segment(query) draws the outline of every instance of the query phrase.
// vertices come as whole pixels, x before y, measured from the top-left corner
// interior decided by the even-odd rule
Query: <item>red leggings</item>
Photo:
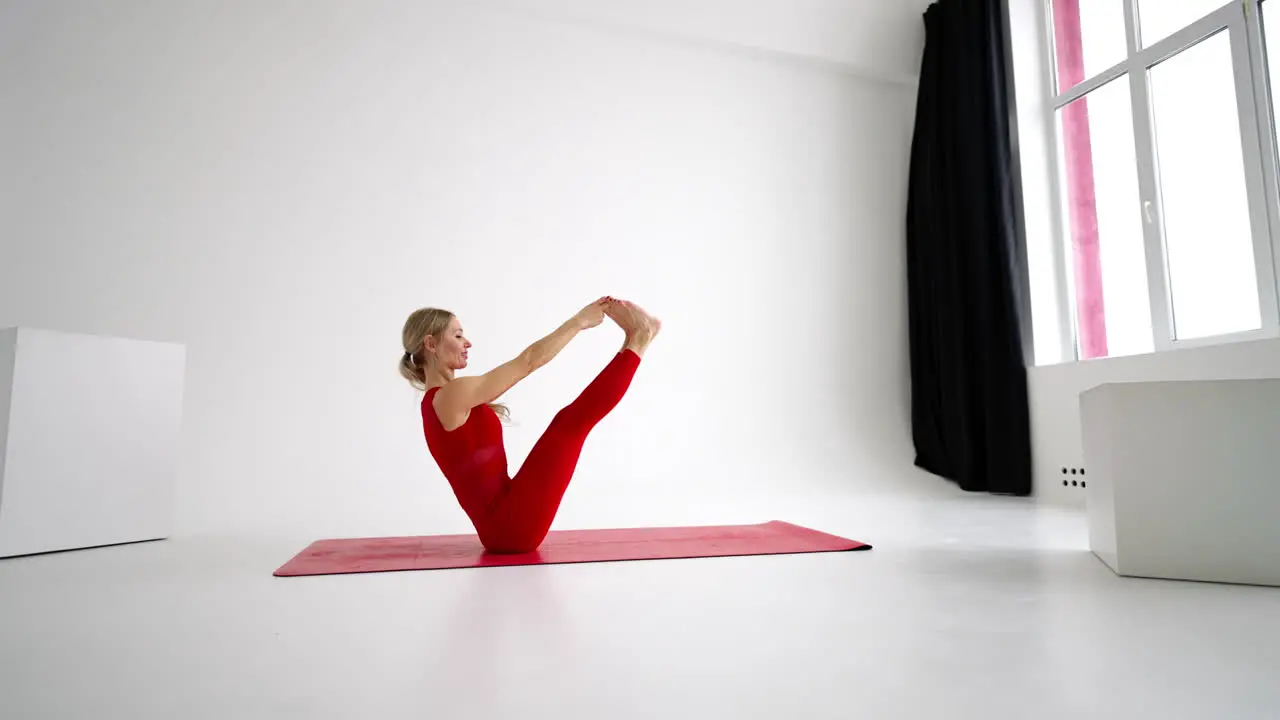
[[[522,553],[534,551],[545,539],[575,470],[578,459],[588,434],[621,400],[628,388],[640,362],[640,356],[632,351],[623,349],[615,357],[572,403],[560,411],[534,446],[519,471],[493,501],[477,528],[478,536],[488,551],[496,553]]]

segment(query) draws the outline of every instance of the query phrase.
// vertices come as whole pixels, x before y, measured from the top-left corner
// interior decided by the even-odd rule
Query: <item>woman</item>
[[[553,332],[529,346],[515,358],[479,376],[455,377],[455,372],[466,367],[469,343],[457,318],[449,311],[433,308],[418,309],[405,321],[400,373],[424,393],[421,410],[426,443],[486,549],[496,553],[525,553],[537,549],[547,534],[572,476],[587,435],[623,397],[647,348],[662,327],[659,321],[631,302],[604,297],[586,306]],[[513,386],[553,359],[578,333],[601,324],[607,316],[625,332],[624,346],[577,398],[556,415],[514,478],[509,475],[500,419],[507,416],[507,409],[495,401]]]

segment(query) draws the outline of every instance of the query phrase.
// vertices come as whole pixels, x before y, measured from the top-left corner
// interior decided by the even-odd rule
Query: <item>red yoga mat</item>
[[[273,573],[277,577],[396,571],[571,563],[694,558],[871,550],[871,545],[780,521],[752,525],[551,531],[537,551],[521,554],[493,554],[486,552],[475,535],[453,535],[379,538],[327,539],[314,542]]]

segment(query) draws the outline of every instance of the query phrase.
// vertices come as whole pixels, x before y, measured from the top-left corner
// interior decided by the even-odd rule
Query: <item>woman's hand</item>
[[[594,327],[602,323],[605,318],[605,310],[613,299],[607,296],[601,298],[585,307],[576,314],[575,319],[581,329],[588,329]]]

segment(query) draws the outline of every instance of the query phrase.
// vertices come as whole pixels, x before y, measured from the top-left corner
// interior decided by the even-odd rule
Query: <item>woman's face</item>
[[[472,345],[465,337],[459,320],[455,317],[451,319],[448,326],[435,343],[434,353],[439,367],[455,370],[466,368],[469,349]]]

